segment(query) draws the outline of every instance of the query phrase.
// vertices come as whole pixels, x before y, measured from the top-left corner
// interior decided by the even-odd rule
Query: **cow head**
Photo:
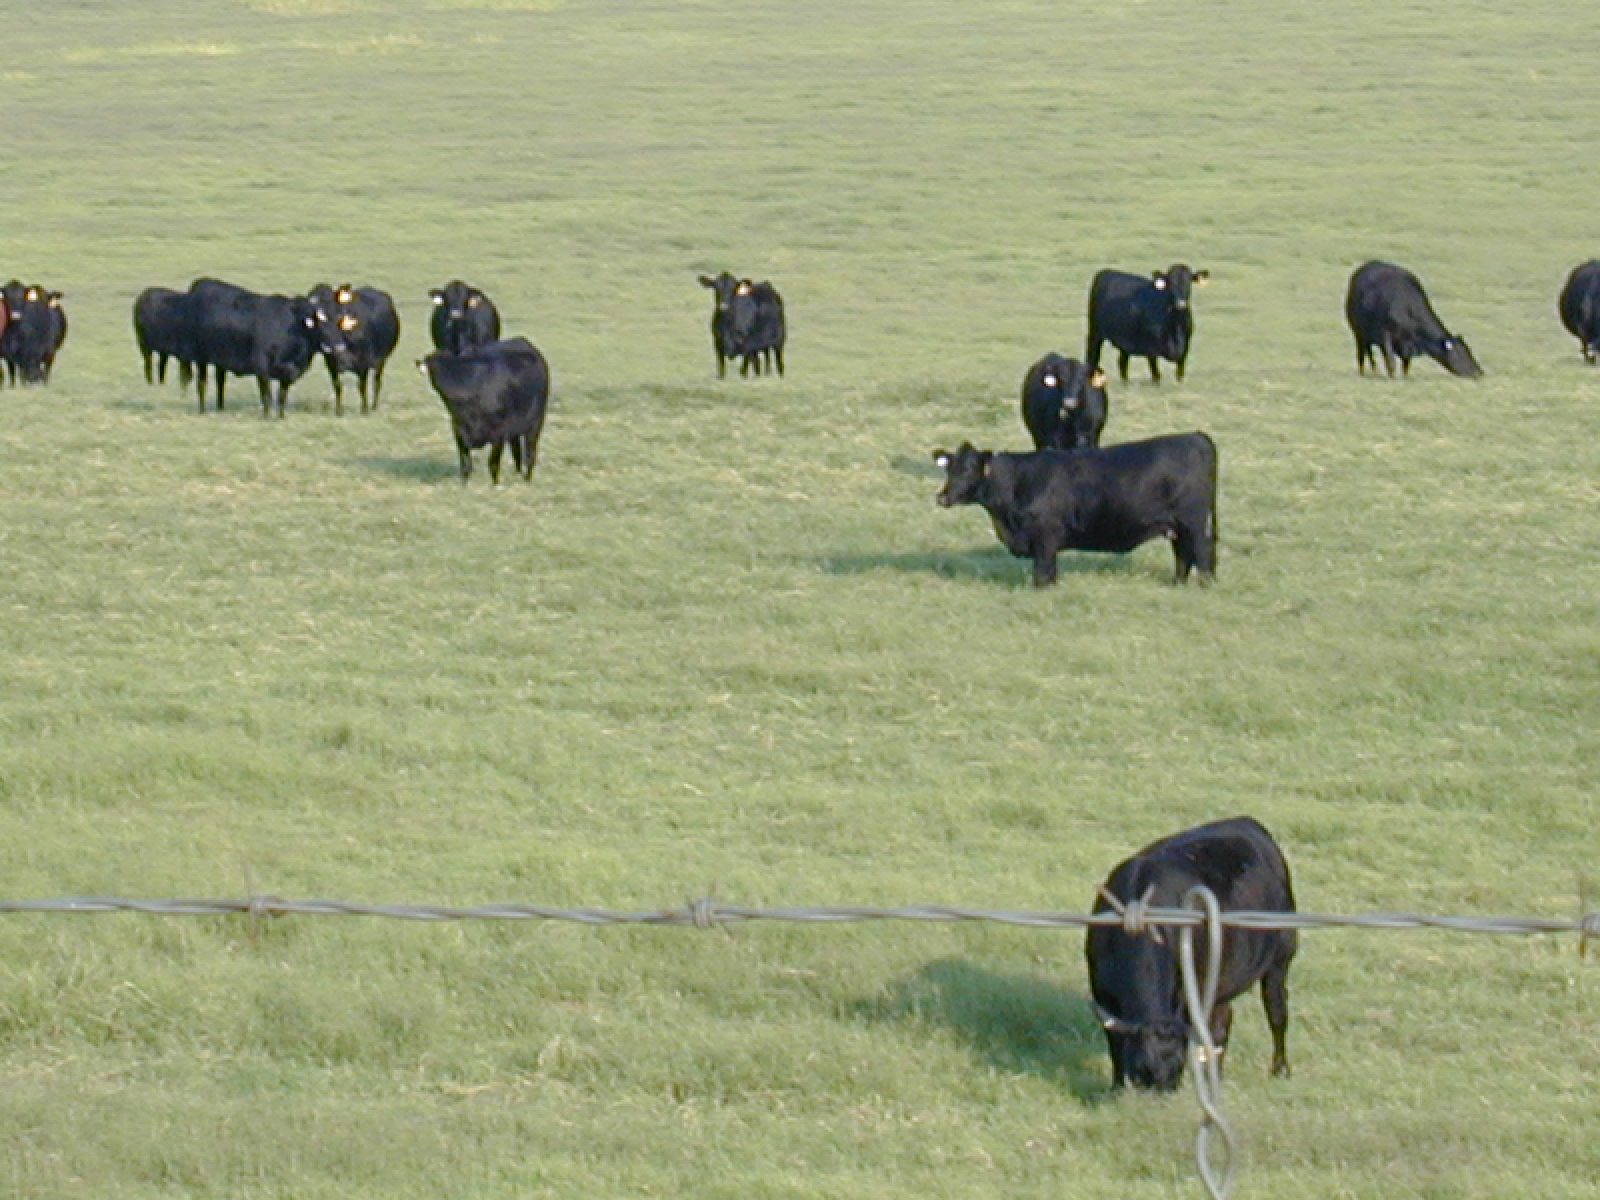
[[[728,310],[739,287],[744,286],[747,293],[751,282],[747,280],[741,281],[724,270],[713,278],[702,274],[698,278],[701,285],[712,290],[715,294],[717,311],[724,312]]]
[[[936,497],[936,503],[944,507],[981,502],[986,491],[987,476],[992,453],[978,450],[969,442],[963,442],[960,448],[952,453],[941,450],[934,451],[934,462],[946,472],[946,483]]]
[[[1142,1090],[1171,1091],[1179,1087],[1186,1062],[1189,1028],[1186,1020],[1178,1017],[1134,1020],[1115,1015],[1097,1003],[1093,1007],[1106,1035],[1116,1077]]]
[[[322,283],[313,289],[306,297],[298,298],[295,309],[297,318],[311,334],[315,344],[315,350],[321,352],[340,370],[350,369],[353,361],[350,348],[345,336],[344,315],[336,299],[334,289]]]
[[[1168,297],[1174,311],[1186,311],[1190,305],[1192,286],[1203,286],[1210,276],[1207,269],[1196,271],[1181,263],[1171,266],[1164,272],[1154,272],[1152,278],[1153,287]]]
[[[1423,345],[1426,352],[1449,371],[1458,376],[1473,378],[1481,377],[1483,372],[1464,339],[1447,333],[1442,339]]]

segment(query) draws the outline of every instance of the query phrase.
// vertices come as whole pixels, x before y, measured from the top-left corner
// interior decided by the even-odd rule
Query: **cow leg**
[[[193,369],[190,363],[180,359],[179,362],[178,379],[181,390],[186,389],[189,385],[193,377]]]
[[[199,404],[199,412],[203,414],[206,410],[205,403],[205,393],[208,368],[206,362],[201,362],[197,364],[196,379],[196,388]]]
[[[1128,381],[1128,369],[1131,356],[1129,352],[1119,350],[1119,372],[1121,380],[1125,383]]]
[[[1210,1030],[1213,1044],[1216,1048],[1218,1069],[1220,1073],[1231,1030],[1233,1016],[1230,1003],[1223,1002],[1215,1005],[1212,1012],[1210,1022]]]
[[[1400,354],[1400,358],[1402,366],[1402,373],[1405,377],[1409,375],[1409,365],[1412,358],[1406,354]]]
[[[224,410],[224,397],[226,373],[220,366],[216,368],[214,379],[215,389],[216,408],[219,412]]]
[[[488,466],[491,476],[491,486],[498,486],[500,464],[505,443],[497,440],[491,446],[488,458]]]
[[[509,443],[513,462],[514,474],[522,475],[523,471],[525,436],[517,435],[512,438]]]
[[[342,387],[339,372],[332,358],[325,355],[324,360],[329,374],[335,397],[336,407],[336,416],[342,416]]]
[[[472,467],[470,450],[458,435],[456,439],[458,450],[460,475],[464,486],[468,482]]]
[[[784,374],[783,352],[781,347],[774,348],[774,353],[777,373],[781,378]]]
[[[719,350],[717,354],[717,377],[721,379],[725,378],[726,366],[726,359]]]
[[[289,382],[285,380],[280,380],[278,385],[277,402],[277,417],[282,420],[285,416],[286,398],[289,386]]]
[[[144,376],[148,385],[155,383],[152,368],[152,355],[147,352],[142,352],[143,366]]]
[[[386,362],[380,362],[376,367],[373,374],[372,411],[376,412],[379,402],[383,373]]]
[[[1152,378],[1152,382],[1156,383],[1160,383],[1161,379],[1157,356],[1147,356],[1147,360]]]
[[[1391,336],[1385,333],[1379,343],[1379,348],[1382,354],[1387,375],[1392,378],[1394,374],[1394,353]]]
[[[1043,587],[1052,585],[1056,581],[1057,573],[1057,550],[1048,547],[1036,552],[1034,556],[1034,569],[1033,582],[1036,587]]]
[[[1181,383],[1184,379],[1186,365],[1187,351],[1185,354],[1176,360],[1176,367],[1175,372],[1177,381]]]
[[[1286,1033],[1288,1021],[1287,980],[1288,962],[1284,961],[1270,970],[1262,978],[1261,991],[1264,1009],[1272,1036],[1274,1051],[1269,1074],[1275,1077],[1289,1077],[1291,1073],[1286,1056]]]
[[[364,369],[358,372],[358,383],[361,401],[361,411],[363,415],[369,412],[369,406],[368,371]]]
[[[265,376],[257,376],[259,394],[262,407],[262,414],[264,418],[269,417],[271,412],[271,380]]]

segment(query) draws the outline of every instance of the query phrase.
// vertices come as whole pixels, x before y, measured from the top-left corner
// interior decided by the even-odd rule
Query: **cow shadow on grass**
[[[1032,562],[1012,555],[1002,547],[994,546],[964,552],[851,555],[834,555],[821,560],[821,565],[831,575],[849,575],[885,570],[932,574],[954,580],[975,580],[1021,590],[1032,590]],[[1129,556],[1063,552],[1057,559],[1058,577],[1134,574],[1136,570]]]
[[[1062,1088],[1086,1104],[1099,1104],[1113,1096],[1104,1062],[1107,1046],[1088,997],[1039,978],[998,973],[958,958],[933,961],[891,987],[885,995],[857,1003],[850,1014],[870,1023],[940,1028],[953,1034],[985,1063],[997,1070],[1035,1077]]]
[[[460,481],[459,463],[439,456],[393,457],[365,456],[341,460],[341,465],[384,474],[407,480],[437,483],[449,480]]]

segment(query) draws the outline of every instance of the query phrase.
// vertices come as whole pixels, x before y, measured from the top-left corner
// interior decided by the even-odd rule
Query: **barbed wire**
[[[507,903],[472,906],[369,904],[327,900],[291,900],[260,894],[241,899],[135,899],[105,896],[71,896],[36,900],[0,901],[0,915],[35,913],[84,914],[131,912],[163,916],[358,916],[420,921],[503,920],[563,921],[589,925],[685,926],[707,928],[744,922],[777,921],[830,924],[881,921],[902,921],[943,923],[982,922],[1037,928],[1120,926],[1135,935],[1149,926],[1194,927],[1206,924],[1206,916],[1197,910],[1128,903],[1122,912],[1088,913],[992,910],[937,905],[792,907],[762,908],[725,904],[709,897],[686,902],[684,907],[629,911]],[[1350,915],[1234,910],[1219,914],[1223,927],[1264,931],[1330,928],[1432,929],[1489,934],[1529,935],[1577,933],[1583,938],[1600,938],[1600,910],[1569,919],[1508,916],[1461,916],[1384,912]]]
[[[254,877],[246,870],[246,882],[253,894],[244,899],[132,899],[102,896],[74,896],[28,901],[0,901],[0,915],[137,913],[162,916],[247,916],[255,929],[265,918],[289,915],[371,917],[418,921],[565,921],[594,926],[656,926],[710,929],[740,922],[769,921],[834,924],[872,921],[983,922],[1034,928],[1118,927],[1135,936],[1160,926],[1177,929],[1184,999],[1190,1026],[1189,1061],[1202,1116],[1194,1147],[1201,1180],[1213,1200],[1227,1200],[1236,1171],[1238,1149],[1222,1111],[1220,1052],[1213,1039],[1211,1025],[1224,928],[1272,931],[1347,928],[1398,930],[1433,929],[1499,935],[1579,934],[1579,957],[1585,956],[1589,938],[1600,938],[1600,911],[1589,911],[1574,919],[1384,913],[1344,915],[1239,910],[1222,912],[1213,893],[1202,886],[1189,890],[1182,908],[1159,907],[1142,900],[1123,902],[1101,890],[1112,909],[1096,913],[1001,911],[934,905],[894,907],[849,906],[761,908],[724,904],[709,896],[687,901],[685,907],[635,911],[514,904],[472,906],[378,905],[319,900],[294,901],[254,892]],[[1201,926],[1209,937],[1204,981],[1198,977],[1192,941]],[[1586,887],[1580,890],[1580,908],[1590,903]]]

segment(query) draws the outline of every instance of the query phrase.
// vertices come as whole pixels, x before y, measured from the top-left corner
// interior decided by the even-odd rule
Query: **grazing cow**
[[[1191,1029],[1184,1000],[1176,930],[1132,934],[1118,926],[1090,926],[1085,942],[1093,1002],[1109,1043],[1114,1085],[1171,1091],[1180,1083]],[[1121,905],[1142,901],[1156,907],[1180,908],[1189,889],[1202,884],[1213,892],[1222,911],[1294,912],[1295,908],[1288,867],[1270,833],[1251,817],[1239,817],[1196,827],[1151,844],[1113,869],[1093,909],[1097,914]],[[1294,930],[1260,931],[1225,928],[1210,1032],[1219,1054],[1226,1048],[1232,1020],[1230,1002],[1259,982],[1274,1047],[1271,1075],[1289,1076],[1285,1040],[1288,1018],[1286,978],[1298,942]],[[1205,937],[1195,938],[1196,969],[1204,978],[1208,951]]]
[[[1108,407],[1103,370],[1091,369],[1075,360],[1051,352],[1029,368],[1022,385],[1022,418],[1038,449],[1072,449],[1097,447],[1107,416]]]
[[[471,347],[489,345],[500,338],[500,317],[494,305],[482,291],[456,279],[441,289],[429,291],[434,308],[430,328],[435,350],[458,355]]]
[[[10,384],[48,383],[55,359],[67,334],[67,318],[61,305],[62,293],[13,280],[0,289],[0,298],[8,313],[4,329],[0,334],[0,358],[4,363]]]
[[[368,379],[370,374],[373,380],[370,408],[375,411],[378,405],[384,369],[397,344],[400,332],[399,317],[392,298],[382,290],[345,284],[336,288],[321,283],[307,295],[315,310],[319,330],[327,340],[330,324],[346,351],[341,359],[325,352],[324,359],[335,391],[336,415],[342,415],[342,372],[358,376],[362,413],[369,412]]]
[[[319,326],[312,302],[301,296],[261,295],[215,279],[199,279],[190,288],[192,347],[196,372],[199,410],[205,412],[205,392],[208,369],[215,371],[217,410],[223,410],[226,373],[256,377],[264,417],[271,412],[271,384],[277,383],[277,416],[284,417],[288,388],[304,374],[318,351],[340,360],[345,353],[337,327]]]
[[[169,359],[175,359],[179,366],[179,387],[186,387],[192,377],[193,352],[191,346],[190,297],[185,293],[161,287],[149,287],[139,294],[133,305],[133,325],[147,383],[164,382]]]
[[[502,451],[510,443],[514,466],[530,480],[549,397],[550,373],[545,357],[526,339],[518,337],[471,348],[457,355],[439,350],[416,363],[448,409],[458,450],[462,481],[465,485],[471,472],[471,449],[490,445],[488,462],[492,483],[497,485]]]
[[[1198,432],[1092,449],[1071,451],[1047,450],[1024,454],[989,453],[965,443],[953,454],[935,451],[935,461],[948,475],[936,501],[942,506],[977,503],[986,509],[1003,544],[1016,556],[1033,559],[1035,586],[1047,586],[1056,580],[1056,554],[1066,549],[1126,553],[1154,537],[1165,536],[1172,542],[1176,567],[1175,582],[1186,582],[1191,569],[1198,569],[1204,582],[1215,577],[1217,457],[1215,445],[1207,434]]]
[[[711,331],[719,378],[724,377],[726,360],[739,359],[741,376],[747,376],[753,368],[758,376],[774,366],[780,376],[784,374],[783,352],[786,339],[786,323],[782,298],[770,282],[739,279],[724,271],[714,278],[703,275],[698,277],[701,284],[715,292],[715,304],[711,321]]]
[[[1400,358],[1403,374],[1408,374],[1411,359],[1425,353],[1457,376],[1478,377],[1483,373],[1464,340],[1448,332],[1432,308],[1418,278],[1408,270],[1387,262],[1371,261],[1358,268],[1350,278],[1346,301],[1346,315],[1355,339],[1359,372],[1364,373],[1369,363],[1376,374],[1375,348],[1381,351],[1388,376],[1394,376],[1394,357]]]
[[[1559,312],[1564,327],[1578,339],[1586,362],[1593,363],[1600,359],[1600,260],[1592,260],[1574,268],[1559,297]]]
[[[1086,360],[1090,368],[1099,369],[1102,344],[1108,340],[1119,350],[1119,376],[1126,383],[1131,355],[1146,357],[1153,382],[1160,383],[1159,358],[1175,362],[1177,381],[1183,381],[1193,334],[1193,320],[1190,303],[1192,286],[1203,285],[1210,278],[1207,270],[1194,271],[1185,264],[1174,264],[1165,272],[1155,272],[1150,278],[1105,268],[1096,274],[1090,287]]]

